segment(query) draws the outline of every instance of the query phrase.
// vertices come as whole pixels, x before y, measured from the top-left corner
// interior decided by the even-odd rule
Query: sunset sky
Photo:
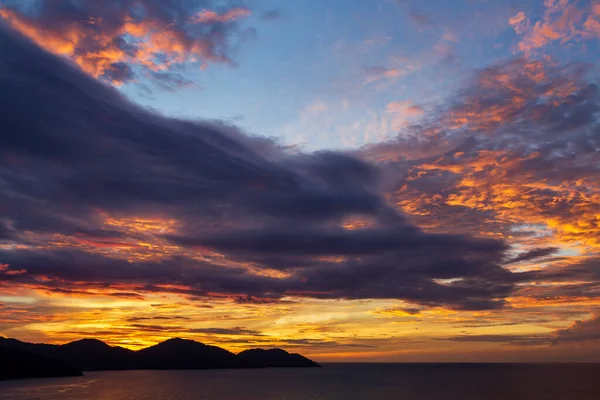
[[[172,337],[192,339],[237,351],[257,347],[281,347],[321,361],[600,361],[600,90],[600,0],[0,0],[0,336],[35,342],[60,343],[91,337],[136,350]]]

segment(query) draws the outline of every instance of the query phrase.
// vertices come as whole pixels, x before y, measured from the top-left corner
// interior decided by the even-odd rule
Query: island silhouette
[[[30,343],[8,338],[0,337],[0,379],[13,379],[78,376],[82,375],[82,371],[149,369],[160,370],[182,370],[244,368],[321,367],[318,363],[296,353],[289,353],[282,349],[252,349],[243,351],[237,355],[220,347],[205,344],[191,340],[173,338],[149,347],[136,351],[117,346],[111,346],[97,339],[84,339],[61,345]]]

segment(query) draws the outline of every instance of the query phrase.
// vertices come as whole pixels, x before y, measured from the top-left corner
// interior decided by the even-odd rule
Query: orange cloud
[[[23,269],[13,270],[15,269],[10,269],[10,265],[8,264],[0,264],[0,273],[1,273],[8,276],[21,275],[26,274],[28,270]]]
[[[230,63],[227,53],[227,40],[225,36],[218,37],[211,32],[210,24],[221,23],[231,23],[250,14],[250,10],[239,8],[230,9],[220,16],[213,11],[205,10],[178,24],[168,20],[162,15],[153,15],[149,10],[146,19],[134,19],[126,13],[126,8],[106,17],[91,15],[88,20],[79,21],[62,21],[58,24],[41,19],[32,18],[16,10],[0,7],[0,18],[4,19],[14,28],[47,50],[69,58],[79,65],[83,71],[97,78],[105,79],[118,86],[128,81],[135,81],[136,69],[146,69],[145,74],[151,77],[153,73],[163,72],[159,77],[164,80],[168,76],[164,73],[174,65],[187,63],[199,65],[202,69],[210,62]]]
[[[413,118],[418,117],[424,114],[424,110],[422,106],[416,105],[409,101],[395,101],[388,104],[386,110],[389,113],[394,115],[392,123],[392,128],[398,130],[407,124],[409,119]]]
[[[588,17],[584,24],[584,35],[588,37],[600,37],[600,4],[594,4],[592,10],[592,11]]]
[[[192,17],[192,22],[198,23],[217,22],[225,22],[234,21],[240,19],[245,18],[251,15],[251,11],[245,8],[233,8],[224,13],[220,15],[213,11],[209,10],[203,10],[198,13]]]
[[[370,159],[392,161],[404,174],[397,189],[388,196],[415,224],[428,231],[474,233],[472,228],[477,227],[479,236],[500,238],[520,249],[556,247],[566,254],[558,258],[576,261],[595,255],[600,247],[600,177],[595,166],[600,160],[593,148],[585,147],[589,136],[587,129],[595,130],[594,119],[586,116],[589,112],[593,114],[596,89],[582,78],[583,73],[571,67],[563,68],[549,62],[520,60],[484,69],[446,111],[422,121],[416,126],[408,125],[397,141],[370,148],[364,154]],[[569,282],[537,283],[523,286],[523,295],[536,293],[528,306],[553,307],[568,303],[573,294],[563,295],[562,291],[571,290],[576,294],[578,285],[594,285],[593,277],[586,276]],[[558,262],[549,257],[513,267],[517,269],[541,269]],[[578,296],[589,304],[597,304],[597,300],[584,294],[581,288]],[[523,298],[512,298],[508,302],[523,303]],[[537,284],[539,290],[525,293],[525,288],[534,288]]]
[[[400,77],[406,74],[407,72],[399,68],[372,67],[367,69],[367,77],[364,82],[365,85],[384,79],[392,79]]]
[[[519,51],[528,54],[558,40],[562,45],[578,38],[590,38],[600,36],[600,19],[597,4],[593,4],[587,9],[580,9],[576,4],[572,4],[567,0],[544,0],[545,11],[541,21],[532,22],[522,11],[509,19],[509,24],[522,38],[515,48]]]

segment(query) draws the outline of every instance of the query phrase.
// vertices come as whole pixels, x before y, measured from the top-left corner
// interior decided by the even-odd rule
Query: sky
[[[321,361],[600,361],[600,56],[600,0],[309,0],[296,2],[279,0],[0,0],[0,335],[33,342],[62,343],[89,337],[136,350],[176,336],[239,351],[257,347],[281,347]]]

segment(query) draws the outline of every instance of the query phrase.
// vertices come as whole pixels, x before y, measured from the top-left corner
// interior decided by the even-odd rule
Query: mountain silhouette
[[[0,380],[34,378],[65,377],[81,376],[82,372],[78,369],[58,360],[46,358],[46,357],[19,349],[0,345]]]
[[[23,358],[22,377],[26,377],[27,365],[31,365],[31,377],[43,377],[42,366],[56,365],[57,376],[71,376],[75,372],[90,370],[115,370],[148,369],[166,370],[185,369],[259,368],[280,367],[319,367],[319,364],[298,354],[291,354],[281,349],[255,349],[243,351],[237,355],[219,347],[179,338],[170,339],[150,347],[135,351],[116,346],[111,346],[97,339],[84,339],[62,345],[36,344],[0,337],[0,348],[5,350],[5,356],[0,353],[0,365],[6,366],[8,362],[21,354]],[[41,367],[34,367],[36,359]]]
[[[291,354],[281,349],[252,349],[243,351],[237,355],[238,361],[247,366],[264,368],[279,367],[318,367],[319,364],[299,354],[295,353]]]
[[[19,341],[15,339],[0,338],[0,345],[15,348],[51,359],[54,359],[83,370],[122,370],[133,369],[135,366],[134,357],[136,352],[120,347],[112,347],[99,340],[93,339],[85,339],[72,342],[62,345],[36,344]]]
[[[125,348],[116,346],[114,347],[96,339],[85,339],[69,343],[59,347],[59,358],[72,365],[78,366],[84,370],[125,370],[135,367],[135,352]]]
[[[198,369],[221,368],[234,368],[238,367],[236,355],[222,348],[208,345],[190,340],[175,338],[141,350],[136,353],[136,361],[139,369]]]

